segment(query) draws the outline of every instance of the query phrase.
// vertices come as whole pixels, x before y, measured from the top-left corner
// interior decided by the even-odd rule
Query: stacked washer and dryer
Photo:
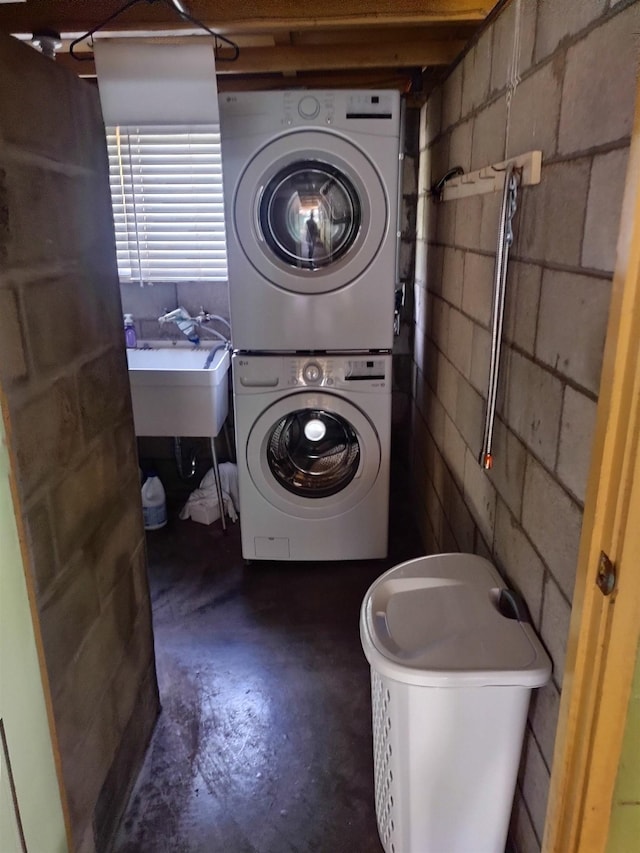
[[[400,101],[397,91],[289,91],[228,94],[220,98],[233,354],[232,365],[243,558],[250,560],[341,560],[385,557],[387,552],[391,410],[391,365],[398,228]]]

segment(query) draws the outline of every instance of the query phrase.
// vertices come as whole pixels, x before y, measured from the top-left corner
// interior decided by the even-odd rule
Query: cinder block
[[[544,261],[579,267],[590,173],[590,157],[576,160],[561,162],[543,167],[541,184],[523,189],[519,196],[520,213],[513,251],[519,258],[540,262]]]
[[[466,377],[470,375],[473,328],[472,322],[455,308],[450,308],[449,313],[449,330],[447,354],[454,366]]]
[[[462,303],[462,296],[464,277],[464,252],[453,248],[445,248],[443,254],[442,293],[442,297],[448,302],[456,308],[460,308]]]
[[[582,256],[582,266],[611,272],[615,269],[617,243],[629,154],[627,147],[594,157],[589,189]]]
[[[560,372],[594,393],[598,393],[611,290],[611,283],[607,280],[546,269],[543,275],[536,344],[536,356]],[[571,318],[571,334],[567,334],[567,318]]]
[[[494,426],[493,445],[494,464],[490,474],[491,479],[500,495],[516,518],[520,518],[521,512],[526,463],[526,449],[510,429],[506,427],[501,419],[496,418]]]
[[[498,230],[502,199],[502,193],[498,192],[495,192],[482,195],[482,208],[480,232],[478,247],[480,251],[491,253],[495,256],[498,236]]]
[[[0,113],[3,117],[2,136],[4,141],[26,151],[49,157],[60,162],[76,163],[77,152],[74,122],[60,119],[73,114],[75,107],[75,96],[80,82],[76,76],[40,54],[29,46],[2,33],[0,45]]]
[[[437,295],[442,294],[442,277],[443,249],[442,247],[429,244],[427,252],[427,292]]]
[[[473,553],[474,551],[476,525],[460,491],[450,473],[446,485],[443,507],[444,515],[447,522],[445,540],[445,550],[452,550],[467,553]],[[447,541],[450,537],[451,544]]]
[[[124,414],[130,413],[130,391],[126,360],[122,346],[118,346],[83,364],[77,375],[83,433],[87,442],[101,432],[107,430],[111,431]],[[108,387],[109,393],[104,392]]]
[[[557,481],[542,468],[533,458],[529,457],[526,471],[522,515],[522,525],[527,535],[539,552],[568,600],[572,599],[582,519],[582,513],[577,503],[572,500]]]
[[[533,691],[529,716],[529,721],[541,750],[544,759],[548,767],[552,767],[556,730],[559,711],[560,694],[554,683],[550,681],[547,685]]]
[[[545,572],[545,567],[508,506],[502,499],[497,500],[494,542],[495,557],[506,579],[523,595],[534,625],[539,626],[540,622]]]
[[[540,839],[543,835],[549,786],[550,774],[534,737],[527,737],[524,744],[520,775],[520,786],[530,814],[536,834]]]
[[[432,340],[427,342],[425,361],[423,369],[429,388],[435,394],[438,387],[438,367],[441,358],[445,358],[439,352]]]
[[[430,433],[436,446],[442,448],[444,440],[444,423],[445,411],[438,397],[434,393],[427,392],[427,396],[425,402],[426,417],[425,418]]]
[[[449,306],[438,297],[433,295],[431,306],[432,307],[430,328],[431,332],[431,339],[441,352],[447,352],[448,348],[449,332]]]
[[[509,837],[516,846],[515,849],[520,853],[540,853],[540,841],[536,836],[530,816],[519,788],[517,788],[515,794],[514,805],[511,818],[509,833]],[[529,733],[525,736],[530,737]]]
[[[138,284],[132,283],[122,283],[119,288],[121,297],[123,313],[132,313],[136,320],[148,319],[157,322],[158,317],[179,305],[176,283],[159,283],[155,285],[142,287]],[[200,297],[204,298],[206,292],[201,289],[199,293]],[[208,306],[203,302],[204,308]]]
[[[5,232],[9,234],[5,244],[7,266],[14,267],[43,264],[67,263],[69,256],[68,248],[67,219],[73,201],[72,178],[62,173],[33,164],[12,159],[10,155],[6,155],[4,162],[6,195]]]
[[[473,118],[456,126],[451,134],[449,150],[449,169],[459,165],[467,173],[470,169],[472,145]]]
[[[513,3],[507,5],[498,17],[493,26],[493,40],[491,58],[490,92],[501,91],[507,84],[513,59],[516,21],[516,8],[518,4]]]
[[[564,154],[586,150],[592,147],[625,138],[630,135],[633,120],[637,70],[637,34],[640,29],[640,4],[634,3],[601,26],[589,32],[588,36],[568,49],[562,97],[559,138],[559,153]],[[575,4],[566,0],[566,4],[579,8],[586,4]]]
[[[481,223],[482,219],[482,196],[472,196],[444,204],[455,206],[456,215],[455,226],[455,242],[456,246],[474,250],[479,249]]]
[[[493,279],[494,273],[494,258],[489,256],[481,255],[469,251],[465,256],[464,278],[464,285],[462,301],[462,310],[487,329],[490,325],[491,321],[494,283]]]
[[[79,416],[75,384],[71,378],[65,378],[55,382],[42,394],[28,400],[19,408],[13,407],[13,439],[16,451],[20,489],[24,497],[28,496],[36,486],[59,475],[70,462],[78,450]]]
[[[474,125],[471,164],[471,170],[483,168],[497,162],[504,161],[506,136],[506,97],[500,97],[476,115]]]
[[[72,277],[39,280],[23,288],[23,309],[26,328],[26,336],[31,352],[34,368],[41,374],[57,368],[67,368],[86,346],[86,325],[83,306],[87,296],[82,294],[79,283]]]
[[[72,822],[78,832],[82,832],[87,824],[91,825],[95,806],[109,769],[122,734],[117,718],[115,704],[112,700],[99,703],[89,729],[77,740],[74,752],[67,756],[63,756],[63,770]]]
[[[481,394],[486,395],[487,390],[490,365],[491,337],[489,332],[475,323],[473,329],[472,352],[470,374],[470,381],[474,388]]]
[[[552,577],[547,576],[544,593],[542,615],[540,631],[542,639],[553,662],[553,680],[561,689],[563,681],[565,659],[571,612],[570,606]]]
[[[79,652],[68,667],[56,697],[56,706],[61,709],[58,718],[58,735],[62,753],[68,755],[73,753],[77,743],[88,730],[100,704],[109,693],[109,688],[126,648],[124,640],[119,636],[116,615],[110,608],[100,616],[92,625]]]
[[[445,173],[448,169],[449,159],[449,150],[451,133],[447,132],[438,138],[429,149],[430,153],[430,185],[438,181]]]
[[[111,511],[102,524],[98,527],[83,548],[88,564],[93,566],[97,585],[101,601],[105,602],[113,588],[123,576],[130,572],[131,555],[137,549],[144,537],[142,522],[138,471],[134,468],[121,498],[117,505],[112,505]],[[135,490],[130,488],[132,478],[135,482]]]
[[[45,600],[41,601],[40,612],[40,623],[42,631],[43,643],[50,683],[55,686],[61,684],[67,670],[94,622],[99,618],[100,608],[97,591],[91,567],[79,560],[68,565],[58,577],[55,586]],[[56,714],[63,715],[65,710],[56,705]]]
[[[542,275],[542,267],[529,263],[522,263],[510,259],[508,269],[505,299],[504,332],[505,339],[531,355],[534,351]]]
[[[484,103],[488,95],[491,72],[491,59],[494,28],[490,27],[484,32],[474,47],[465,57],[463,61],[463,81],[461,114],[464,118],[470,112]]]
[[[64,562],[89,539],[97,527],[101,524],[109,505],[115,498],[120,485],[121,464],[124,467],[125,461],[114,454],[111,436],[106,436],[98,442],[94,443],[91,451],[55,488],[52,493],[52,519],[54,531],[57,539],[60,559]]]
[[[459,63],[447,78],[442,87],[441,130],[445,131],[460,119],[461,113],[462,91],[462,82],[463,64]]]
[[[487,542],[492,543],[494,536],[496,501],[496,491],[487,474],[481,467],[468,447],[466,450],[464,476],[464,494],[465,500],[481,533]]]
[[[556,152],[562,81],[562,68],[554,62],[549,62],[520,83],[514,94],[512,102],[507,143],[507,156],[511,157],[532,150],[542,150],[544,161]],[[543,3],[541,7],[549,7],[551,3]]]
[[[557,448],[560,426],[563,391],[561,382],[546,370],[518,353],[512,352],[501,377],[501,383],[505,389],[505,400],[503,409],[507,426],[516,433],[530,450],[550,468],[555,466]]]
[[[39,598],[46,594],[58,571],[58,566],[55,542],[52,531],[47,498],[46,496],[24,513],[26,540],[29,553],[29,561],[35,581],[37,594]]]
[[[456,370],[448,359],[442,355],[438,358],[437,375],[437,389],[438,397],[445,410],[454,422],[456,418],[456,411],[458,388],[458,374]]]
[[[474,457],[478,457],[481,448],[484,424],[485,402],[483,398],[463,377],[459,377],[457,394],[455,423],[464,438]]]
[[[437,240],[440,244],[453,246],[456,242],[456,218],[459,208],[459,203],[452,201],[440,203],[436,207],[436,234]]]
[[[539,61],[553,52],[564,39],[579,32],[586,27],[606,10],[607,0],[583,0],[577,3],[572,0],[553,0],[553,2],[546,2],[538,3],[538,15],[535,52],[535,62]]]
[[[445,415],[444,428],[444,437],[443,456],[455,479],[461,489],[464,481],[464,469],[466,445],[453,420]]]
[[[27,376],[27,366],[23,334],[16,296],[13,290],[0,288],[0,382],[8,384]],[[2,216],[2,202],[0,198],[0,220]],[[2,226],[0,222],[0,235]]]
[[[424,126],[424,132],[420,138],[420,150],[422,150],[435,139],[441,130],[442,124],[442,104],[443,88],[439,85],[430,95],[425,108],[426,116],[424,124],[421,121],[421,130]]]
[[[579,501],[584,502],[591,457],[591,453],[596,416],[596,402],[568,386],[565,389],[561,426],[557,471],[560,479]]]

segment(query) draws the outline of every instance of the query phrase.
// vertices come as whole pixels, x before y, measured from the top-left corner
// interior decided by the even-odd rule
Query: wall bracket
[[[441,201],[449,201],[486,193],[503,191],[507,166],[510,162],[520,174],[519,187],[541,183],[542,154],[541,150],[535,150],[483,168],[469,173],[454,177],[447,182],[442,191]]]

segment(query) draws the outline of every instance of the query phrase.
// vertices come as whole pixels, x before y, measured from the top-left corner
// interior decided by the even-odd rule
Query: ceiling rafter
[[[233,79],[257,85],[260,80],[269,88],[312,85],[313,75],[336,75],[336,85],[354,85],[371,78],[373,85],[386,75],[389,86],[406,89],[422,76],[423,83],[456,59],[495,5],[496,0],[348,0],[326,0],[310,14],[305,5],[287,0],[246,0],[241,5],[235,0],[184,0],[190,15],[239,44],[240,54],[236,62],[220,62],[217,67],[220,81]],[[0,30],[30,39],[32,33],[47,28],[63,33],[64,45],[56,60],[81,76],[96,76],[93,62],[75,62],[66,53],[70,41],[97,26],[120,8],[124,0],[29,0],[25,3],[0,4]],[[201,32],[183,20],[166,4],[140,2],[112,21],[100,36],[159,38],[180,42],[202,39]],[[75,48],[79,52],[90,47],[85,43]],[[225,50],[221,49],[218,56],[225,59]]]

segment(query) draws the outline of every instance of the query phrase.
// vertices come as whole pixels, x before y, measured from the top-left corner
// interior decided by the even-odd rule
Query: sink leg
[[[210,440],[212,456],[212,464],[218,500],[221,516],[222,529],[226,533],[227,528],[226,524],[225,511],[217,456],[215,445],[215,440],[212,436]]]

